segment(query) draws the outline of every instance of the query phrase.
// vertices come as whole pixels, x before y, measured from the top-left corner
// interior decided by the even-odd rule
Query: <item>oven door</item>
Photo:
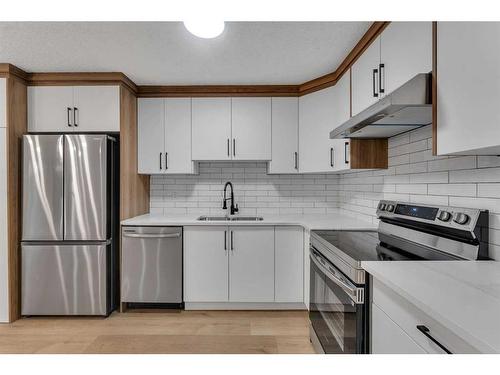
[[[366,353],[367,332],[366,325],[366,309],[365,300],[366,288],[355,285],[330,262],[315,249],[311,247],[310,256],[311,261],[310,284],[310,310],[309,314],[312,327],[323,352],[327,354],[332,353],[345,354]]]

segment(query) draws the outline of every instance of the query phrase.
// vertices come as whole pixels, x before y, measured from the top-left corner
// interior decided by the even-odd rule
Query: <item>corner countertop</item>
[[[360,220],[339,212],[338,214],[322,215],[289,215],[271,216],[263,215],[264,221],[198,221],[197,219],[200,215],[193,214],[189,215],[176,215],[172,216],[157,214],[146,214],[121,221],[121,225],[139,226],[171,226],[204,225],[236,225],[241,226],[245,225],[258,226],[266,225],[301,226],[309,230],[376,230],[377,226],[369,221]]]
[[[374,262],[362,262],[362,267],[374,277],[402,296],[460,337],[465,341],[483,353],[500,353],[500,262],[488,261],[411,261]]]

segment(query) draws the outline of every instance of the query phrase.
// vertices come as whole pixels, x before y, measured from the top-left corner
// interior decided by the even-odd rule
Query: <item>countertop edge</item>
[[[376,267],[377,261],[364,261],[361,265],[367,272],[385,285],[404,298],[442,325],[450,330],[459,337],[473,347],[482,353],[499,353],[496,349],[473,334],[468,332],[453,322],[448,319],[432,307],[406,291],[388,277],[380,272]]]

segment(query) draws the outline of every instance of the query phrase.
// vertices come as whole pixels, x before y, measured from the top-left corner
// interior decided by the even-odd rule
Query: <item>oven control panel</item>
[[[468,230],[473,229],[477,222],[479,215],[482,211],[478,209],[439,206],[435,206],[422,204],[414,204],[406,202],[391,201],[381,200],[377,207],[377,217],[382,218],[393,218],[397,217],[422,222],[432,223],[440,226]]]

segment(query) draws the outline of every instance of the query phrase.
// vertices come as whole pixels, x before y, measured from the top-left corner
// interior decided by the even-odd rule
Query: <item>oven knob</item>
[[[386,204],[382,203],[380,203],[378,207],[378,208],[380,211],[384,211],[386,207]]]
[[[387,206],[386,211],[391,212],[395,211],[394,210],[394,205],[390,204],[388,205]]]
[[[455,213],[453,217],[453,221],[457,223],[462,225],[466,224],[469,220],[469,216],[467,214],[458,212],[460,213]]]
[[[452,216],[450,212],[446,211],[441,211],[438,216],[438,219],[445,222],[450,220],[451,216]]]

